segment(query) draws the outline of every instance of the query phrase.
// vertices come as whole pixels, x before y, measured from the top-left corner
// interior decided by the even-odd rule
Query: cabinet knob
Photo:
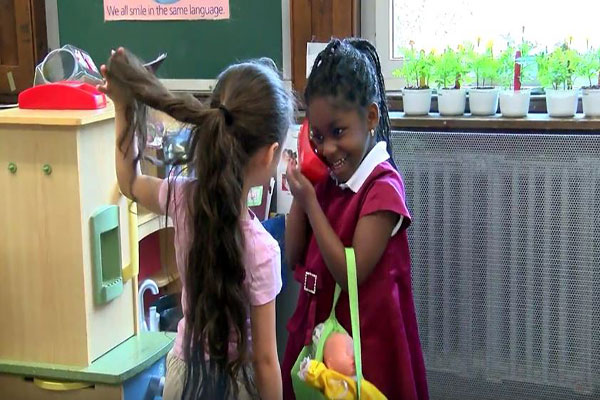
[[[45,175],[50,175],[52,172],[52,167],[48,164],[44,164],[42,168],[42,172],[43,171]]]
[[[13,174],[16,174],[17,170],[17,165],[13,162],[9,162],[8,166],[8,170]]]

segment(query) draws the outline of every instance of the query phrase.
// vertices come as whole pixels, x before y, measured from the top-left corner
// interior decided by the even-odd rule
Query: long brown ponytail
[[[145,70],[141,62],[128,52],[119,52],[112,57],[107,67],[108,77],[130,90],[135,100],[128,114],[130,129],[135,131],[139,147],[143,150],[146,134],[144,105],[163,111],[177,119],[192,126],[187,161],[197,177],[188,188],[187,198],[191,213],[189,224],[193,237],[187,261],[185,281],[186,297],[184,352],[187,369],[183,398],[188,399],[220,399],[237,396],[239,389],[236,378],[242,377],[243,386],[251,393],[256,394],[246,370],[249,360],[249,347],[247,330],[248,300],[243,287],[245,272],[243,260],[244,239],[240,224],[245,169],[251,156],[261,148],[284,140],[293,115],[292,97],[281,81],[272,61],[264,59],[232,65],[222,73],[207,105],[190,96],[175,94],[167,90],[154,75]],[[230,333],[234,332],[238,356],[231,359],[229,355]]]

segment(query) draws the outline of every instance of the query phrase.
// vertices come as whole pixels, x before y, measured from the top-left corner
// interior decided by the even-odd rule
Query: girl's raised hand
[[[288,163],[286,173],[286,178],[291,192],[297,202],[306,210],[306,207],[312,199],[316,200],[316,193],[313,185],[302,173],[295,160],[291,159]]]
[[[107,66],[102,64],[100,71],[104,79],[104,83],[100,85],[97,85],[97,89],[111,98],[117,110],[127,108],[133,101],[133,95],[129,89],[120,85],[116,80],[112,78]],[[124,50],[121,46],[117,51],[113,50],[111,51],[111,55],[109,60],[124,55]]]

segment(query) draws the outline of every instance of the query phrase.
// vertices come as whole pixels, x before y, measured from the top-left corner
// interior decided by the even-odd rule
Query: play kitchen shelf
[[[154,332],[143,332],[128,339],[86,367],[78,367],[41,363],[20,362],[0,359],[0,393],[8,399],[17,400],[31,400],[53,398],[59,399],[104,400],[140,400],[154,397],[160,390],[160,379],[165,373],[165,356],[172,347],[174,339],[174,333]]]
[[[139,240],[141,240],[153,233],[165,228],[172,227],[172,222],[169,217],[168,221],[166,221],[165,217],[153,213],[147,210],[140,206],[138,206],[138,234]]]

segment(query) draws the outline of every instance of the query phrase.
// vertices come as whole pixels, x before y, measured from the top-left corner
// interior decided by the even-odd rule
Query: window
[[[392,71],[401,65],[399,48],[410,45],[411,40],[418,49],[442,51],[447,46],[455,47],[466,40],[476,44],[478,37],[483,45],[492,39],[495,48],[502,50],[509,39],[520,41],[524,31],[524,38],[537,44],[536,51],[546,48],[552,49],[556,45],[572,38],[571,46],[583,52],[589,45],[595,48],[600,47],[600,26],[597,21],[597,9],[587,0],[572,0],[559,6],[544,0],[505,0],[493,3],[480,0],[378,0],[363,0],[362,7],[363,36],[375,41],[382,61],[382,66],[388,89],[398,89],[402,87],[400,80],[392,78]]]

